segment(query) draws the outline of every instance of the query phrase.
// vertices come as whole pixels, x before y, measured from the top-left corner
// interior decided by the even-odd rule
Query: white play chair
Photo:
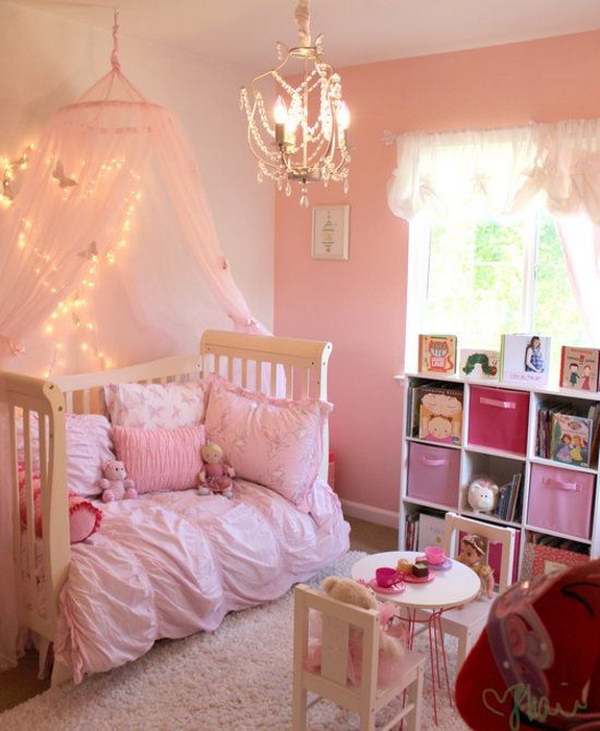
[[[395,686],[381,691],[377,687],[379,647],[379,618],[376,610],[367,610],[339,602],[300,583],[294,590],[294,607],[293,718],[293,731],[298,731],[306,729],[308,707],[325,698],[359,714],[361,731],[374,731],[376,713],[399,695],[406,691],[403,708],[380,731],[387,731],[404,719],[404,730],[417,731],[421,728],[421,707],[425,658],[417,653],[406,651],[402,671]],[[309,608],[322,614],[322,666],[315,671],[306,669]],[[351,625],[362,629],[362,665],[360,685],[353,685],[347,680],[348,668],[349,630]],[[307,705],[307,692],[317,694],[316,698]]]
[[[487,539],[488,545],[492,542],[500,542],[502,546],[502,554],[498,590],[500,594],[512,584],[515,533],[514,529],[463,517],[451,512],[445,514],[443,545],[447,556],[453,557],[457,555],[458,537],[461,532],[477,534]],[[442,627],[444,634],[449,634],[458,638],[457,657],[457,672],[486,625],[490,607],[493,600],[482,599],[473,601],[461,608],[449,609],[442,614]]]

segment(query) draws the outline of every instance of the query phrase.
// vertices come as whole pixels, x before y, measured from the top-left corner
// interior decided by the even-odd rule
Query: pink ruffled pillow
[[[112,431],[113,440],[118,459],[124,462],[128,478],[134,480],[138,494],[166,491],[184,490],[196,486],[198,473],[202,467],[200,449],[205,443],[205,428],[201,425],[172,429],[144,429],[115,426]]]
[[[203,422],[205,407],[206,385],[198,380],[186,383],[146,384],[129,383],[125,384],[109,384],[104,387],[105,400],[110,420],[113,426],[135,427],[147,429],[173,429]]]
[[[205,420],[207,440],[216,442],[222,447],[227,462],[233,466],[237,476],[263,485],[279,493],[305,513],[310,509],[310,493],[320,467],[323,451],[323,430],[331,408],[330,404],[314,399],[296,400],[275,399],[237,387],[219,376],[212,375]]]

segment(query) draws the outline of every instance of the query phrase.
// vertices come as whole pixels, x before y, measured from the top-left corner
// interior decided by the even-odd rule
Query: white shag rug
[[[228,615],[215,633],[199,633],[185,639],[157,643],[145,656],[134,662],[106,673],[90,677],[76,688],[70,683],[47,691],[0,715],[0,730],[5,731],[38,731],[54,728],[63,731],[256,731],[264,729],[283,731],[291,729],[292,646],[293,603],[291,590],[281,599],[262,606]],[[349,714],[329,702],[321,702],[309,711],[309,727],[315,731],[350,731],[359,727],[357,714]],[[439,691],[438,696],[439,731],[469,731],[454,708],[450,707],[446,693]],[[350,551],[333,565],[323,570],[309,583],[316,586],[327,575],[349,576],[352,565],[365,554]],[[426,669],[422,729],[434,729],[428,659]],[[447,647],[450,674],[454,677],[455,646],[449,637]],[[416,641],[414,648],[428,655],[425,632]]]

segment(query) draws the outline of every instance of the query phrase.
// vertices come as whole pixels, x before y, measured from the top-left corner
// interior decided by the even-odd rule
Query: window
[[[495,219],[448,219],[411,223],[407,313],[407,370],[415,370],[417,337],[419,333],[446,333],[458,335],[459,348],[482,348],[499,350],[501,333],[534,333],[551,337],[550,383],[557,383],[560,364],[560,347],[564,344],[584,346],[589,343],[568,275],[559,237],[552,218],[546,214],[529,210],[508,222]]]

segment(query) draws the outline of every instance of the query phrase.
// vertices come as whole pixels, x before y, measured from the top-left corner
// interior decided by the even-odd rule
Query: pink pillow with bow
[[[323,430],[332,405],[315,399],[295,400],[275,399],[237,387],[219,376],[212,375],[205,420],[207,440],[216,442],[222,447],[227,462],[233,466],[237,476],[263,485],[281,494],[305,513],[310,509],[309,495],[320,468],[323,451]]]
[[[205,430],[202,424],[174,429],[142,429],[117,426],[112,429],[113,442],[118,459],[124,463],[128,478],[134,480],[138,494],[166,491],[185,490],[196,486],[198,473],[202,467],[202,458],[199,450],[205,443]]]
[[[147,429],[172,429],[201,423],[204,417],[206,388],[201,381],[193,381],[186,383],[146,384],[129,383],[123,384],[109,384],[104,387],[104,394],[110,420],[113,426],[135,427]]]

